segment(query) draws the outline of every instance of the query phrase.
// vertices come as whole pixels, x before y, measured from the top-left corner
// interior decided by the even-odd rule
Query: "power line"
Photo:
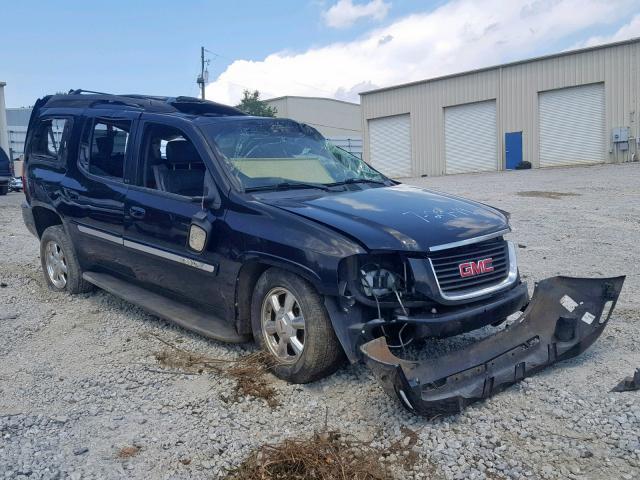
[[[303,121],[303,123],[311,125],[316,126],[331,128],[342,130],[347,130],[357,132],[361,132],[361,130],[348,128],[344,127],[337,127],[333,125],[327,125],[309,122],[307,121]]]

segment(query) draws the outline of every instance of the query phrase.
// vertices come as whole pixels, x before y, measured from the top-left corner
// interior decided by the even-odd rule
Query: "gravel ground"
[[[640,281],[632,255],[640,243],[640,164],[411,179],[407,182],[474,198],[512,212],[513,233],[508,236],[519,243],[520,269],[529,283],[558,274],[581,276],[628,275],[616,312],[602,337],[581,357],[559,364],[489,400],[470,407],[460,415],[429,421],[410,415],[382,391],[364,365],[346,366],[331,378],[306,386],[292,386],[268,376],[282,404],[273,409],[263,400],[248,397],[230,401],[236,382],[226,375],[207,372],[200,374],[161,373],[154,355],[164,347],[158,337],[194,352],[231,359],[254,351],[252,346],[230,346],[207,340],[151,316],[103,291],[73,297],[49,292],[40,272],[37,241],[27,233],[20,216],[21,193],[0,198],[0,287],[0,478],[221,478],[260,444],[310,434],[327,426],[385,447],[403,436],[409,428],[419,432],[419,459],[413,470],[398,474],[404,478],[640,478],[640,392],[607,393],[619,380],[640,366],[640,296]],[[530,191],[572,193],[576,195],[550,198],[548,194],[519,195]],[[445,348],[461,340],[444,341]]]

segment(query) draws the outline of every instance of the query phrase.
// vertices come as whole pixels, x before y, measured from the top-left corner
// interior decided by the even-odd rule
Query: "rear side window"
[[[123,120],[96,119],[84,128],[79,159],[81,168],[91,174],[118,180],[123,180],[125,159],[131,128],[131,121]]]
[[[63,165],[66,161],[69,133],[71,129],[72,120],[68,118],[46,118],[41,120],[37,123],[31,144],[31,156],[35,157],[41,160],[47,161]]]

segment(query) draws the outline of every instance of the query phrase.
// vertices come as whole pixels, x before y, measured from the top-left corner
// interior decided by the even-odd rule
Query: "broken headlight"
[[[408,283],[408,277],[407,266],[403,258],[395,255],[380,255],[362,258],[358,266],[359,290],[367,297],[373,300],[395,300],[399,301],[407,293]]]
[[[401,282],[393,272],[374,264],[367,264],[360,269],[360,281],[363,293],[368,297],[372,297],[379,298],[391,295],[400,288]]]

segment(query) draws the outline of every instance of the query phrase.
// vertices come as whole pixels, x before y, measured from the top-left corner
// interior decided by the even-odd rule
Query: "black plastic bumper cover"
[[[400,359],[391,353],[383,336],[360,346],[366,363],[389,394],[398,397],[406,408],[415,413],[427,416],[457,413],[470,403],[490,396],[556,362],[576,356],[590,346],[601,334],[615,306],[625,277],[600,279],[552,277],[537,284],[531,301],[521,317],[511,326],[464,349],[429,360],[420,362]]]

